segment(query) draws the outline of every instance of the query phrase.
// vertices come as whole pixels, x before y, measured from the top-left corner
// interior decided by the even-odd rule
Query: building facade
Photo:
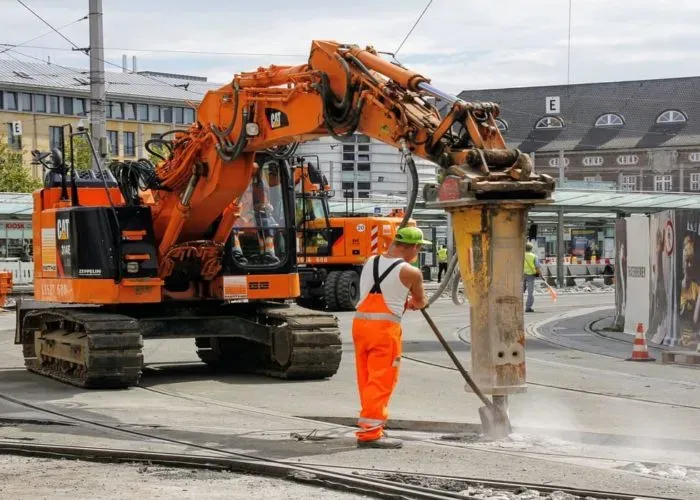
[[[401,154],[397,148],[371,138],[365,135],[357,133],[340,141],[331,137],[324,137],[301,144],[296,152],[313,162],[317,161],[335,193],[337,198],[358,198],[362,199],[375,198],[405,200],[411,187],[409,175]],[[434,182],[436,173],[436,164],[414,156],[419,176],[419,194],[422,195],[422,187],[427,182]]]
[[[71,124],[75,127],[81,119],[87,119],[90,109],[89,71],[58,66],[53,64],[27,63],[0,59],[0,136],[4,136],[12,148],[23,151],[25,163],[37,178],[41,176],[40,166],[32,165],[31,150],[47,151],[59,146],[64,139],[64,125]],[[109,72],[105,73],[107,101],[105,105],[109,156],[116,159],[128,159],[148,156],[144,146],[146,141],[169,130],[191,124],[195,118],[195,107],[207,91],[222,85],[209,83],[203,78],[145,72]]]
[[[459,97],[468,101],[489,101],[498,103],[502,109],[497,123],[509,146],[535,156],[535,170],[555,177],[563,188],[569,183],[593,188],[614,185],[617,189],[627,191],[700,192],[700,102],[697,98],[700,87],[700,77],[649,80],[469,91],[460,92]]]

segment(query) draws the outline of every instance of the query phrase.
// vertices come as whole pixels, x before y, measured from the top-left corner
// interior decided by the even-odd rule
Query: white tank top
[[[381,282],[380,287],[384,300],[391,311],[398,316],[403,316],[405,303],[409,290],[401,281],[399,275],[401,269],[409,263],[403,262],[395,267],[385,279]],[[368,295],[374,284],[373,270],[374,260],[377,256],[373,256],[368,259],[362,271],[360,279],[360,298],[358,304]],[[391,264],[400,259],[381,256],[379,260],[379,276],[381,276]]]

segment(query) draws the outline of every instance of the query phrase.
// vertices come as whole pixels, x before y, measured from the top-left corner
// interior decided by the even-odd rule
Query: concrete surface
[[[358,499],[367,497],[319,488],[310,487],[288,481],[214,471],[172,469],[158,466],[126,465],[115,465],[65,460],[35,459],[22,457],[0,456],[0,497],[8,499],[49,499],[53,500],[124,499],[145,498],[152,499],[233,499],[248,500],[252,498],[264,498],[268,500],[276,500],[320,498]]]
[[[536,313],[526,314],[527,333],[528,393],[510,397],[510,414],[516,433],[497,443],[482,442],[473,434],[480,402],[464,389],[464,383],[419,313],[408,313],[404,320],[404,354],[398,386],[390,406],[390,419],[415,420],[408,430],[394,432],[408,441],[402,451],[356,450],[351,428],[333,422],[352,423],[359,411],[350,330],[351,313],[339,313],[345,346],[340,372],[328,381],[288,382],[259,377],[210,374],[196,358],[193,340],[147,341],[144,353],[150,366],[143,376],[143,387],[120,391],[83,391],[24,371],[19,347],[12,344],[12,337],[13,315],[0,315],[0,392],[70,415],[183,442],[296,462],[457,475],[555,484],[695,500],[700,497],[700,485],[693,480],[695,474],[676,478],[652,476],[633,464],[643,463],[648,471],[660,464],[682,465],[692,472],[700,468],[700,433],[696,424],[700,415],[699,371],[675,366],[627,362],[619,357],[598,354],[618,342],[584,331],[573,315],[610,309],[613,298],[608,293],[561,297],[554,303],[547,297],[536,298]],[[29,419],[62,420],[59,416],[36,412],[6,401],[0,407],[0,417],[17,420],[15,425],[0,425],[0,439],[97,446],[200,452],[196,448],[74,422],[69,427],[25,422]],[[468,308],[440,299],[431,309],[431,314],[469,369]],[[442,432],[421,432],[440,422],[451,433],[463,431],[463,436],[444,436]],[[290,437],[294,433],[305,436],[313,433],[333,439],[298,441]],[[584,341],[582,345],[568,346],[566,340]]]

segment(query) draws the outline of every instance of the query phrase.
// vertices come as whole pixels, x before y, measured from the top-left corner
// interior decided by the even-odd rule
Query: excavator
[[[336,374],[341,358],[341,341],[337,318],[330,313],[302,308],[292,302],[300,295],[294,217],[294,184],[289,160],[298,143],[328,135],[338,138],[359,132],[400,149],[409,161],[415,154],[439,165],[438,181],[446,175],[468,178],[474,192],[486,197],[507,192],[517,197],[520,184],[549,186],[551,180],[534,174],[529,156],[507,148],[495,122],[500,108],[494,103],[461,101],[432,86],[429,79],[382,56],[374,48],[314,39],[307,62],[292,66],[269,66],[235,75],[230,83],[203,96],[192,125],[154,140],[168,151],[158,162],[121,162],[105,170],[90,140],[97,169],[78,172],[64,160],[65,152],[33,153],[48,169],[43,188],[33,192],[34,298],[18,304],[15,343],[22,345],[26,369],[83,388],[124,388],[139,384],[143,369],[142,343],[147,339],[194,338],[199,358],[214,368],[291,379],[324,379]],[[443,119],[428,97],[438,97],[454,104]],[[75,134],[88,134],[80,126]]]
[[[331,311],[353,311],[359,299],[359,283],[362,266],[370,256],[382,253],[387,250],[405,214],[402,208],[393,209],[387,216],[357,216],[348,214],[344,216],[330,215],[329,200],[333,195],[327,180],[317,167],[303,157],[299,157],[293,163],[295,184],[296,216],[298,258],[301,293],[296,303],[314,309],[325,309]],[[409,220],[407,224],[415,226],[415,221]]]

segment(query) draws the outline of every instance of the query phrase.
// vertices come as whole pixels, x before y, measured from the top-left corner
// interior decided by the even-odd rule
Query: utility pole
[[[105,91],[104,56],[102,0],[89,0],[90,70],[90,88],[91,94],[90,117],[91,133],[95,147],[101,157],[106,156],[106,140]],[[92,157],[92,170],[99,170],[96,160]]]

